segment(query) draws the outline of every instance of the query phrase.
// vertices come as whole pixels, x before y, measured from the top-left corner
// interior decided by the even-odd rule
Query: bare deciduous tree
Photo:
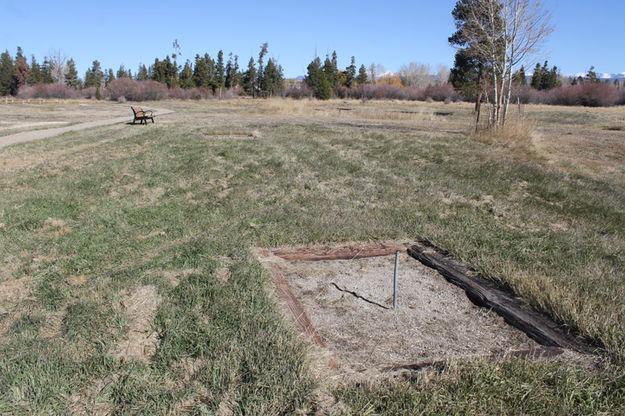
[[[432,80],[431,73],[431,69],[429,65],[418,63],[420,62],[411,62],[407,65],[402,65],[399,72],[400,78],[404,86],[414,86],[422,88],[426,87],[430,84]]]
[[[441,64],[437,65],[437,72],[435,77],[438,84],[445,84],[449,81],[450,72],[449,68],[444,65]]]
[[[494,127],[504,126],[511,95],[512,76],[516,68],[527,61],[527,59],[539,51],[546,38],[553,30],[550,21],[550,14],[545,11],[541,0],[476,0],[471,2],[469,9],[470,20],[461,30],[468,43],[484,62],[488,62],[493,90],[493,98],[491,120]]]
[[[52,53],[50,59],[49,57],[51,75],[54,82],[60,84],[65,83],[65,76],[68,70],[67,65],[67,56],[60,51],[61,50],[57,50]]]

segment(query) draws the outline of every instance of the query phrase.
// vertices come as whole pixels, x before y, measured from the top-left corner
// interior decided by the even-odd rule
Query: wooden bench
[[[144,111],[141,107],[137,107],[131,106],[131,108],[134,114],[134,118],[132,124],[134,124],[138,119],[140,122],[140,124],[147,124],[147,120],[151,120],[153,124],[154,123],[154,119],[153,112],[149,110],[148,111]]]

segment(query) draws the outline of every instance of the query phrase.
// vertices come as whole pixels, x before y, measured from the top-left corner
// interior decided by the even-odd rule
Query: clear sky
[[[307,64],[317,55],[322,57],[336,49],[341,69],[347,66],[352,55],[356,57],[357,65],[382,64],[387,70],[396,71],[404,64],[415,61],[431,65],[434,70],[438,64],[452,66],[454,50],[448,46],[447,39],[454,30],[451,12],[456,0],[388,0],[247,1],[235,0],[216,2],[210,1],[112,0],[95,2],[87,1],[28,1],[0,0],[0,50],[8,49],[14,57],[17,46],[21,46],[27,56],[34,54],[39,62],[57,50],[74,59],[82,77],[95,58],[106,68],[116,69],[122,64],[136,72],[139,63],[151,64],[156,57],[162,58],[173,53],[172,43],[177,38],[181,47],[182,59],[193,59],[196,53],[208,53],[215,58],[219,49],[239,55],[241,66],[246,66],[250,56],[257,57],[260,44],[269,42],[269,54],[281,64],[287,77],[305,75]],[[598,72],[625,72],[625,0],[544,0],[545,8],[551,12],[555,29],[537,60],[548,60],[559,67],[564,74],[583,72],[593,64]]]

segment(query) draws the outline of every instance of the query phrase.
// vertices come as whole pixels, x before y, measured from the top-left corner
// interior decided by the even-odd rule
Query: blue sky
[[[17,45],[21,46],[27,56],[34,54],[39,61],[56,50],[75,60],[81,76],[94,59],[99,60],[104,68],[117,69],[121,63],[135,72],[139,63],[148,64],[173,52],[172,43],[177,38],[181,47],[182,59],[193,59],[196,53],[208,53],[214,57],[219,49],[239,55],[241,65],[246,66],[250,56],[257,57],[260,43],[269,42],[269,54],[281,64],[287,77],[304,75],[308,64],[316,54],[322,57],[336,49],[340,67],[348,66],[350,56],[354,55],[358,65],[381,64],[388,70],[397,71],[401,65],[414,61],[431,65],[434,70],[438,64],[452,66],[454,51],[446,42],[454,29],[451,13],[456,0],[319,1],[264,1],[178,2],[157,0],[88,2],[82,1],[28,1],[0,0],[0,49],[8,49],[14,56]],[[551,12],[555,29],[537,60],[548,60],[566,74],[583,72],[593,64],[598,72],[625,72],[625,54],[622,47],[625,42],[625,0],[544,0],[545,8]]]

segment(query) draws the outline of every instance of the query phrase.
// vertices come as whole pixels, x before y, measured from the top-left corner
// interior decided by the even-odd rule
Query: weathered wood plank
[[[562,328],[550,319],[523,305],[516,299],[494,283],[472,273],[468,269],[447,257],[444,252],[424,240],[408,249],[410,255],[427,266],[437,270],[450,282],[460,287],[464,290],[471,301],[480,306],[489,308],[501,316],[510,324],[523,331],[529,336],[544,346],[562,347],[580,352],[588,353],[592,350],[589,346],[569,334]]]
[[[515,351],[511,351],[504,354],[494,354],[471,357],[459,357],[457,358],[463,360],[465,359],[470,360],[493,361],[508,358],[524,358],[533,359],[554,357],[562,354],[563,350],[558,347],[544,347],[540,348]],[[452,359],[447,360],[433,360],[421,361],[416,363],[391,366],[382,369],[383,372],[389,372],[401,370],[410,370],[417,371],[426,368],[433,368],[442,369],[446,367]]]
[[[373,244],[369,245],[348,245],[335,247],[331,246],[289,248],[272,250],[273,254],[285,260],[298,261],[310,261],[351,259],[355,259],[389,255],[393,254],[397,251],[404,251],[406,247],[400,244]]]

